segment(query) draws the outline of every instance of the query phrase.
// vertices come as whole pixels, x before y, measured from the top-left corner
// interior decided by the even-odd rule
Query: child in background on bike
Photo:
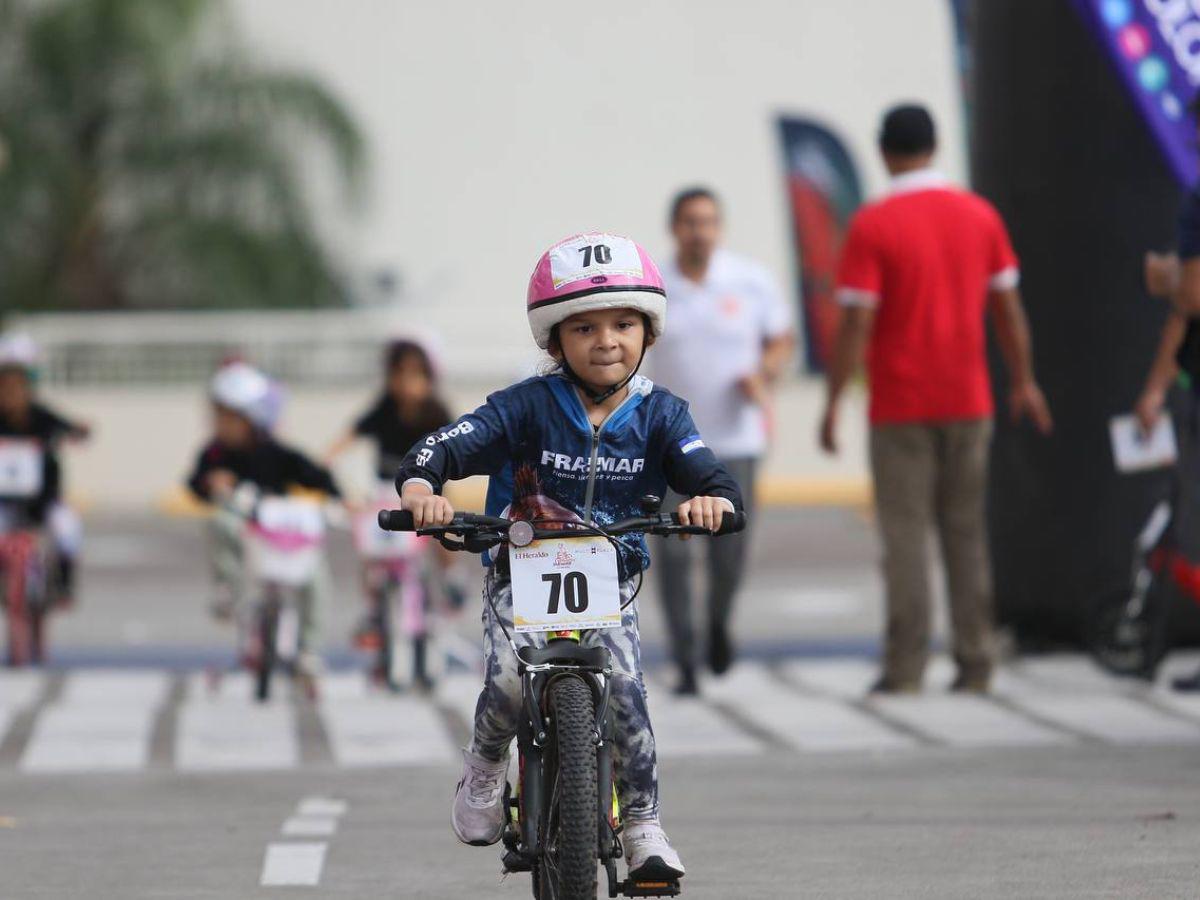
[[[380,482],[386,485],[388,496],[400,465],[411,446],[432,431],[441,429],[453,419],[438,392],[438,369],[426,344],[411,336],[392,340],[385,349],[383,357],[384,387],[371,407],[357,419],[351,429],[337,440],[326,455],[326,463],[330,465],[358,439],[368,439],[375,444],[375,473]],[[424,582],[436,591],[447,595],[455,606],[461,606],[461,590],[441,576],[450,565],[450,554],[439,545],[434,545],[435,556],[425,568]],[[381,638],[378,612],[373,610],[356,626],[355,643],[365,649]],[[419,685],[428,686],[430,682],[426,661],[427,635],[415,635],[414,640],[414,679]],[[374,596],[371,584],[366,584],[368,596]]]
[[[682,523],[718,529],[724,512],[741,509],[740,489],[697,434],[685,402],[636,374],[647,350],[664,331],[666,300],[662,278],[648,254],[630,239],[608,234],[583,234],[561,241],[541,257],[528,286],[527,314],[536,344],[554,357],[555,369],[489,396],[487,403],[444,432],[433,433],[413,447],[396,477],[403,509],[410,510],[418,527],[449,524],[455,510],[439,493],[446,481],[479,474],[495,476],[492,486],[513,484],[511,497],[490,491],[488,512],[496,515],[505,504],[514,518],[538,515],[608,523],[639,514],[639,499],[646,495],[663,496],[667,486],[690,498],[677,508]],[[504,555],[487,573],[484,610],[485,680],[453,808],[452,825],[460,841],[487,845],[500,839],[505,821],[502,799],[510,743],[516,733],[522,693],[515,656],[507,645],[505,630],[512,631],[512,590]],[[621,627],[584,632],[583,643],[607,646],[614,666],[611,701],[617,727],[614,741],[617,789],[624,823],[623,838],[630,876],[679,878],[685,869],[660,826],[655,741],[648,714],[641,667],[636,604],[623,611]],[[631,598],[640,572],[650,565],[644,537],[619,552],[622,604]],[[545,635],[513,634],[516,641],[541,644]]]
[[[41,488],[36,496],[5,505],[15,512],[16,527],[48,528],[55,547],[58,601],[62,605],[70,605],[74,590],[75,561],[80,548],[82,529],[77,515],[61,501],[61,466],[58,451],[62,441],[83,441],[91,434],[88,426],[67,419],[35,398],[39,352],[35,342],[27,335],[15,334],[0,337],[0,439],[31,439],[40,443],[42,450]]]
[[[356,420],[352,428],[335,442],[326,456],[326,463],[331,464],[359,438],[370,439],[376,446],[376,477],[390,483],[411,446],[431,431],[439,430],[453,419],[438,393],[438,374],[430,353],[423,344],[414,339],[404,338],[392,341],[385,349],[383,364],[384,374],[383,389],[371,407]]]
[[[282,495],[297,489],[307,489],[340,499],[341,493],[330,472],[296,449],[278,442],[271,433],[282,411],[282,389],[257,369],[243,362],[231,362],[218,370],[210,385],[213,433],[201,451],[187,485],[198,498],[216,506],[210,522],[210,556],[214,585],[212,612],[219,618],[231,618],[240,603],[244,579],[243,534],[244,518],[233,509],[232,502],[240,485],[250,485],[261,494]],[[309,651],[301,657],[301,667],[310,673],[317,667],[316,649],[320,607],[327,589],[321,576],[306,591],[301,607],[301,644]]]

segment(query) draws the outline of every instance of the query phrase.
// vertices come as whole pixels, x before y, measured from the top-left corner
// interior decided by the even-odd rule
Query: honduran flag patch
[[[683,454],[688,454],[694,451],[705,447],[706,445],[698,433],[684,438],[678,443]]]

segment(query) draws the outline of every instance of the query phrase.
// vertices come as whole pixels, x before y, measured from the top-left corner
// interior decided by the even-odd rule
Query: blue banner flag
[[[1110,57],[1179,182],[1186,187],[1196,181],[1200,164],[1197,151],[1196,125],[1188,110],[1200,84],[1200,4],[1187,0],[1074,0],[1075,5]]]

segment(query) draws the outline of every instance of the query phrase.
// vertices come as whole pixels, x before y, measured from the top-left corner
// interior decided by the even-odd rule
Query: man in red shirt
[[[870,452],[887,595],[887,622],[882,673],[873,690],[881,692],[918,692],[928,655],[931,596],[927,550],[930,531],[936,529],[946,570],[958,691],[987,692],[992,669],[992,589],[983,512],[994,407],[986,359],[985,314],[990,313],[1009,375],[1009,409],[1015,419],[1026,415],[1043,434],[1053,428],[1049,410],[1033,374],[1029,333],[1018,290],[1019,266],[1000,215],[985,199],[951,185],[930,166],[937,146],[933,119],[922,106],[898,106],[885,115],[879,141],[884,163],[894,180],[887,196],[860,209],[850,225],[838,274],[838,300],[844,308],[828,378],[828,398],[820,429],[820,446],[835,454],[838,401],[865,354],[869,381]]]

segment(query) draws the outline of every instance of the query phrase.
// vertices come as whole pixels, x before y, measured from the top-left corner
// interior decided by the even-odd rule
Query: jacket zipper
[[[586,524],[593,524],[592,517],[592,510],[594,495],[596,470],[598,463],[598,454],[601,425],[592,425],[590,460],[585,497],[584,520]]]
[[[593,524],[592,512],[598,463],[598,453],[602,429],[612,417],[634,398],[631,394],[626,397],[624,401],[611,411],[599,425],[592,425],[591,446],[583,517],[586,524]],[[587,416],[587,409],[583,408],[585,420]]]

